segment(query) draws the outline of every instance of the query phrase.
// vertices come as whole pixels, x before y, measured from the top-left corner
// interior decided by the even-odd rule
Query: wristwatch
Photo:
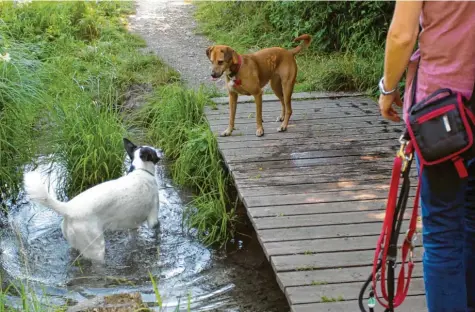
[[[378,85],[380,93],[384,95],[388,95],[393,93],[395,92],[397,88],[394,89],[390,91],[386,91],[384,88],[384,83],[383,85],[384,79],[384,78],[383,76],[380,80]]]

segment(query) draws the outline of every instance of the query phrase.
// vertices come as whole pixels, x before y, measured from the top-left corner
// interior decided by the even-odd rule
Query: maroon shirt
[[[416,102],[421,100],[440,88],[449,88],[455,91],[463,93],[467,98],[471,96],[475,79],[475,2],[471,1],[424,1],[420,19],[422,30],[419,35],[419,47],[411,57],[407,73],[404,100],[404,117],[405,119],[408,106],[412,104],[411,93],[412,83],[418,60],[420,56],[420,62],[417,81]]]

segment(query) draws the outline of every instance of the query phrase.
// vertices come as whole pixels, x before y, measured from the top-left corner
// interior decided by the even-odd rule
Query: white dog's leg
[[[158,217],[158,211],[154,209],[152,209],[152,210],[148,216],[147,221],[148,226],[149,228],[154,230],[154,238],[158,238],[158,237],[160,233],[160,223]]]

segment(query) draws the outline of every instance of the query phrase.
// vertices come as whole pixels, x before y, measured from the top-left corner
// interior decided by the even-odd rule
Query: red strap
[[[454,164],[459,175],[461,179],[468,177],[468,173],[464,163],[464,161],[462,158],[458,157],[454,158],[456,159],[453,159]]]

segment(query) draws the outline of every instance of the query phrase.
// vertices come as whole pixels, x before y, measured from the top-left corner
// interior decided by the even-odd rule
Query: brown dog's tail
[[[290,50],[289,51],[294,55],[298,54],[302,49],[307,48],[310,44],[312,39],[310,35],[306,34],[304,34],[294,39],[294,42],[303,41],[303,43],[296,47]]]

